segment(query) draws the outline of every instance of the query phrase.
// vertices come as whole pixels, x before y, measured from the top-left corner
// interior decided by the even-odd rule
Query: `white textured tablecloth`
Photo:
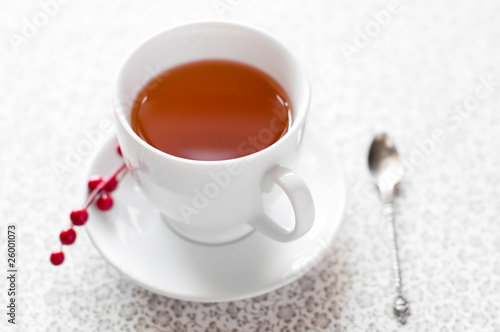
[[[178,1],[70,1],[46,8],[53,16],[43,16],[44,3],[1,0],[0,11],[0,244],[0,331],[9,331],[13,326],[7,323],[7,224],[18,224],[18,303],[16,322],[19,331],[365,331],[500,331],[500,100],[500,1],[404,1],[395,4],[385,1],[266,1],[262,0]],[[249,23],[267,30],[288,44],[306,65],[313,85],[312,114],[318,124],[309,130],[322,130],[326,141],[338,150],[348,186],[345,220],[327,257],[298,281],[264,296],[243,301],[215,304],[190,303],[159,296],[134,285],[105,263],[84,232],[80,232],[76,245],[66,249],[66,263],[56,268],[47,261],[51,250],[57,247],[59,230],[67,225],[69,211],[79,204],[82,171],[91,157],[86,156],[64,171],[57,167],[85,137],[85,132],[96,129],[102,119],[111,119],[111,89],[118,64],[131,49],[148,36],[171,25],[198,19],[219,19]],[[374,134],[385,130],[393,136],[411,170],[397,204],[397,220],[405,291],[413,312],[406,326],[400,327],[390,313],[393,290],[389,245],[379,199],[366,168],[367,148]],[[438,132],[446,136],[437,142],[429,143]],[[41,27],[34,29],[26,26],[36,23]]]

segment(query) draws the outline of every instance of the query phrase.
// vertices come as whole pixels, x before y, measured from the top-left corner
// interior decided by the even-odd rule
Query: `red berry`
[[[123,156],[122,153],[121,148],[119,144],[117,144],[116,149],[117,153],[122,157]]]
[[[63,252],[61,251],[63,250],[59,250],[57,251],[53,251],[50,257],[50,260],[52,264],[56,266],[62,264],[63,262],[65,257]]]
[[[104,190],[108,192],[112,192],[113,191],[117,188],[118,184],[118,180],[117,180],[116,176],[112,176],[114,177],[108,178],[104,181],[107,181],[106,185],[104,186]]]
[[[96,203],[98,208],[103,211],[106,211],[112,208],[113,204],[113,200],[111,196],[107,193],[103,193],[98,199]]]
[[[91,175],[88,181],[88,187],[90,191],[92,191],[104,180],[98,175]]]
[[[69,227],[61,232],[60,235],[60,239],[61,243],[65,245],[69,245],[73,244],[76,239],[76,233],[72,227]]]
[[[88,213],[86,208],[80,208],[72,211],[70,215],[70,218],[73,224],[73,225],[80,226],[85,224],[88,219]]]

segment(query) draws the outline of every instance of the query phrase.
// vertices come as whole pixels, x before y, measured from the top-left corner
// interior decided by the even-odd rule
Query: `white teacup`
[[[295,240],[309,231],[314,221],[315,211],[313,199],[306,183],[292,170],[299,156],[310,99],[310,85],[305,71],[284,45],[270,35],[251,27],[232,23],[218,22],[202,22],[187,24],[166,30],[145,41],[129,54],[119,69],[114,88],[114,106],[118,139],[126,162],[134,178],[145,195],[161,212],[172,229],[187,238],[202,243],[223,243],[236,240],[255,230],[275,240],[285,242]],[[263,70],[277,81],[289,95],[293,112],[292,124],[287,133],[274,144],[258,152],[236,159],[217,161],[201,161],[185,159],[170,155],[153,147],[141,139],[132,129],[130,123],[132,104],[140,89],[155,76],[168,69],[186,63],[204,59],[224,59],[242,62]],[[271,190],[274,184],[278,184],[290,200],[295,216],[295,227],[290,231],[277,220],[273,220],[265,213],[264,200],[275,200],[277,195],[263,195]],[[271,128],[262,128],[262,136]]]

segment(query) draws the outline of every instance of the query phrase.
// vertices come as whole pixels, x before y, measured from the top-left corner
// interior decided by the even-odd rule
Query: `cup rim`
[[[125,115],[124,106],[121,102],[112,104],[115,118],[128,135],[141,145],[145,149],[154,154],[162,158],[175,162],[181,162],[193,165],[221,165],[229,163],[250,161],[251,160],[269,154],[294,136],[300,129],[309,111],[311,95],[311,87],[308,75],[303,65],[296,57],[289,47],[269,33],[259,28],[252,25],[239,23],[207,20],[186,23],[178,24],[162,30],[144,40],[131,50],[120,64],[114,79],[113,88],[113,101],[120,100],[118,97],[120,93],[119,89],[125,67],[133,58],[139,50],[143,48],[148,44],[154,42],[165,34],[181,29],[186,29],[205,26],[208,28],[215,26],[219,27],[223,26],[250,31],[270,40],[284,51],[292,60],[294,66],[296,66],[301,77],[301,89],[303,89],[304,96],[303,101],[299,107],[305,108],[297,114],[292,125],[289,129],[279,140],[263,149],[245,156],[235,158],[219,160],[197,160],[184,158],[169,154],[152,146],[143,140],[132,128]]]

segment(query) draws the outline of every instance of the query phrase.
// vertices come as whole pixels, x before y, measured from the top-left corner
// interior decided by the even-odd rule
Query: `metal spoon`
[[[393,310],[394,314],[401,324],[406,324],[407,317],[410,315],[409,305],[402,293],[402,284],[397,242],[395,227],[393,202],[396,194],[396,187],[402,179],[403,175],[398,172],[401,164],[397,150],[392,140],[385,134],[379,134],[374,139],[371,145],[368,158],[368,165],[379,189],[384,206],[383,213],[387,223],[391,244],[393,273],[396,293],[396,297],[393,306]]]

